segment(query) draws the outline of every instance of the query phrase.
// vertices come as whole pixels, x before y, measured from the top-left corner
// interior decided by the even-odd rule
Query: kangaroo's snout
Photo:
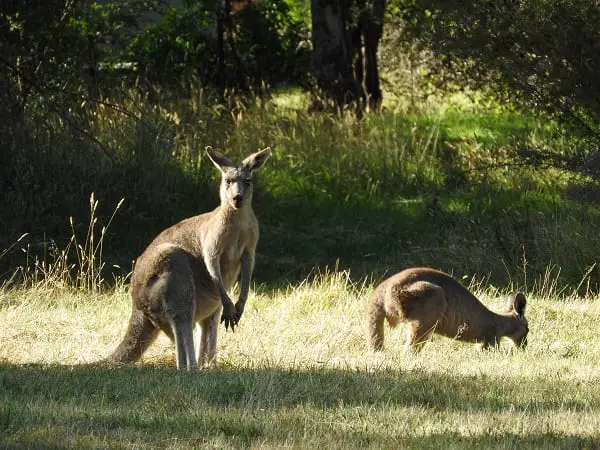
[[[525,336],[518,345],[519,348],[524,349],[526,348],[528,343],[527,336]]]
[[[244,199],[243,195],[239,194],[237,194],[233,196],[232,201],[234,208],[238,209],[239,208],[243,205]]]
[[[523,333],[519,336],[515,342],[518,348],[523,349],[527,348],[528,340],[528,336],[529,330],[528,326],[525,326],[524,329]]]
[[[236,169],[234,169],[223,175],[220,192],[221,201],[224,202],[234,209],[239,209],[250,203],[252,198],[252,187],[251,180],[248,175]]]

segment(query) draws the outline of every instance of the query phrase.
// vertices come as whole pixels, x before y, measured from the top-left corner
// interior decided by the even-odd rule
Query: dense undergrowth
[[[212,105],[199,94],[162,103],[141,98],[121,100],[119,110],[108,104],[97,105],[93,121],[97,143],[76,134],[58,119],[49,127],[38,127],[34,118],[10,131],[10,139],[1,145],[3,159],[2,182],[0,249],[8,249],[24,232],[29,234],[0,259],[2,278],[7,279],[22,267],[14,281],[31,279],[33,261],[52,261],[66,249],[74,235],[83,243],[89,228],[89,198],[92,192],[99,201],[94,214],[98,236],[121,199],[125,199],[103,236],[104,280],[128,274],[133,260],[159,231],[181,219],[210,210],[218,204],[217,173],[203,153],[208,144],[236,158],[268,145],[275,153],[260,175],[254,207],[262,225],[255,279],[259,282],[282,283],[305,278],[312,269],[331,265],[350,269],[353,277],[379,276],[413,265],[430,265],[459,275],[478,276],[496,284],[509,284],[530,289],[544,280],[549,266],[561,289],[597,290],[600,277],[598,263],[600,211],[598,204],[569,196],[579,177],[553,168],[533,165],[520,157],[524,150],[549,148],[567,154],[573,144],[551,121],[505,107],[456,97],[418,108],[389,104],[381,114],[369,114],[360,121],[350,114],[308,113],[308,101],[299,91],[285,91],[266,99],[240,100],[232,96],[228,105]]]

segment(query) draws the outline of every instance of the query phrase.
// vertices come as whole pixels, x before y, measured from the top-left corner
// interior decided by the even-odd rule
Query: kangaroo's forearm
[[[206,266],[210,276],[213,282],[217,288],[223,305],[225,307],[232,304],[232,302],[225,288],[221,271],[220,266],[220,262],[217,254],[217,257],[207,258],[206,262]]]
[[[240,295],[238,301],[243,304],[246,302],[249,292],[254,263],[254,252],[247,251],[243,253],[241,263],[241,284]]]

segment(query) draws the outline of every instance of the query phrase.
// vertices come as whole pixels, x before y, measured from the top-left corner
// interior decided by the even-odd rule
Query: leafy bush
[[[214,9],[203,2],[195,2],[188,8],[179,10],[172,8],[166,10],[163,19],[157,24],[149,27],[132,40],[125,58],[138,66],[140,75],[144,80],[165,85],[186,85],[197,79],[204,85],[216,86],[223,82],[225,87],[245,91],[258,89],[265,83],[297,82],[305,77],[308,69],[308,53],[301,44],[308,34],[305,19],[299,12],[299,6],[291,6],[286,2],[270,0],[247,4],[241,11],[231,14],[230,19],[225,21],[225,74],[218,73],[216,25]]]
[[[597,151],[600,140],[600,85],[597,75],[600,71],[600,61],[597,56],[600,51],[600,4],[584,0],[569,0],[436,2],[428,0],[393,1],[398,12],[402,10],[407,32],[434,51],[445,76],[440,82],[475,87],[493,87],[496,96],[509,98],[513,101],[540,111],[545,110],[584,139],[574,142],[575,149],[566,161],[538,151],[534,159],[544,159],[582,171],[590,154]]]

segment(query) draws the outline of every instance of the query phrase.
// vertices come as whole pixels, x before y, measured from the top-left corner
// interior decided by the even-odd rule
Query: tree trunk
[[[313,55],[313,69],[317,79],[318,87],[323,94],[325,101],[339,108],[353,103],[360,114],[368,102],[370,108],[379,109],[382,99],[377,62],[377,51],[382,32],[385,8],[385,0],[311,0]]]
[[[217,73],[217,83],[219,94],[223,99],[226,85],[225,74],[225,61],[224,38],[224,27],[226,7],[227,4],[226,0],[218,0],[216,6],[216,37],[217,41],[216,45]]]
[[[232,9],[231,0],[225,0],[225,5],[224,24],[226,40],[229,45],[230,51],[235,63],[235,78],[238,88],[242,89],[243,92],[250,92],[250,88],[248,84],[248,81],[244,64],[240,56],[235,43],[235,27],[232,16]]]
[[[378,46],[382,35],[385,7],[385,0],[372,0],[369,9],[366,22],[363,26],[365,53],[365,69],[366,73],[365,80],[365,89],[368,97],[369,107],[376,110],[380,108],[382,101],[382,94],[380,86],[377,56]]]
[[[311,0],[313,54],[312,59],[313,69],[316,76],[319,89],[323,92],[326,101],[332,101],[335,106],[339,107],[356,102],[360,97],[360,89],[355,77],[353,65],[353,54],[352,37],[348,30],[349,20],[349,11],[352,1],[338,0]]]

